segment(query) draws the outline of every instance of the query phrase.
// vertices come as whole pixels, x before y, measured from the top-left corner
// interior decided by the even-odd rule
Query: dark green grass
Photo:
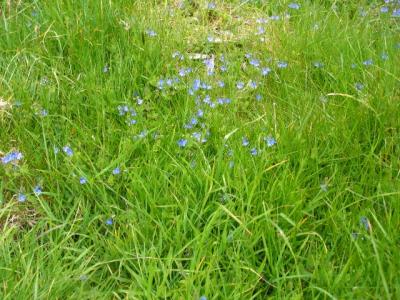
[[[2,3],[0,34],[0,97],[15,105],[11,109],[0,111],[0,151],[20,150],[24,156],[17,167],[0,165],[0,294],[2,299],[197,299],[203,294],[209,299],[310,299],[395,299],[400,297],[399,276],[400,122],[399,19],[380,13],[381,2],[339,3],[332,1],[306,1],[299,10],[288,10],[288,2],[241,1],[218,2],[216,11],[208,12],[202,3],[179,10],[172,2],[128,1],[22,1],[11,5]],[[208,142],[201,144],[192,139],[184,126],[196,112],[194,97],[187,94],[195,77],[215,85],[217,78],[225,81],[226,87],[198,92],[202,100],[208,93],[212,98],[229,97],[233,103],[213,109],[205,107],[203,136],[209,130]],[[216,54],[216,68],[221,53],[229,63],[229,71],[207,77],[203,62],[188,59],[188,52]],[[260,43],[254,18],[282,15],[289,11],[292,18],[265,24],[267,43]],[[194,70],[173,89],[158,90],[158,79],[175,77],[182,65]],[[207,43],[207,36],[225,28],[240,37],[239,41],[219,44]],[[273,70],[265,79],[248,62],[245,53],[251,53]],[[130,126],[118,112],[118,104],[135,107],[137,124]],[[258,89],[236,90],[237,80],[246,83],[251,79],[258,80]],[[19,203],[15,196],[21,191],[28,195],[27,202]],[[175,50],[187,55],[183,62],[171,57]],[[269,148],[263,140],[272,135],[278,142]],[[67,144],[75,154],[68,158],[61,149]],[[180,138],[188,138],[188,144],[182,150],[177,143]],[[39,183],[44,193],[36,197],[32,190]],[[277,61],[288,61],[287,69],[276,68]],[[371,226],[369,231],[359,221],[366,216]],[[235,16],[254,21],[249,25],[241,24]],[[150,38],[145,32],[152,28],[158,35]],[[249,138],[250,147],[242,146],[242,137]],[[78,180],[82,175],[89,181],[82,186]],[[149,134],[144,138],[134,138],[144,130]],[[249,154],[252,147],[257,147],[258,156]],[[137,106],[135,93],[145,102]],[[313,62],[324,63],[324,68],[315,68]],[[263,96],[262,102],[254,100],[257,93]],[[360,6],[369,13],[360,17]],[[369,59],[374,61],[370,67],[362,63]],[[360,92],[356,88],[357,82],[365,86]],[[105,223],[108,218],[114,219],[111,227]],[[47,109],[47,116],[40,116],[41,109]],[[111,174],[119,166],[122,174]]]

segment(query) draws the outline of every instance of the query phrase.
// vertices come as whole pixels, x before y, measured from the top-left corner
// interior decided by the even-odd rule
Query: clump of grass
[[[399,298],[398,216],[400,187],[399,108],[398,98],[400,43],[397,34],[396,4],[307,1],[303,3],[252,1],[101,1],[44,3],[19,1],[1,6],[0,61],[0,206],[0,294],[5,298],[128,298],[239,299],[290,298]]]

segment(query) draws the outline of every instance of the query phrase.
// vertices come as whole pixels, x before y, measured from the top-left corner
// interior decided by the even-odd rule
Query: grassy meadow
[[[300,2],[251,0],[211,1],[98,0],[88,1],[7,0],[0,4],[0,299],[367,299],[400,299],[400,2],[396,0],[378,1],[309,0]]]

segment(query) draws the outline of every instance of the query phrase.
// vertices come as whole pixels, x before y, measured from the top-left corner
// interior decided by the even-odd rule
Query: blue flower
[[[317,61],[313,63],[314,67],[316,68],[320,68],[324,67],[324,64],[318,61]]]
[[[363,63],[363,65],[368,66],[373,65],[373,60],[371,59],[367,59],[369,60],[365,60]]]
[[[217,83],[219,87],[223,88],[225,85],[226,84],[222,81],[218,81]]]
[[[154,37],[158,34],[154,31],[155,30],[150,29],[146,30],[146,34],[150,37]]]
[[[80,177],[80,181],[79,179],[81,185],[82,185],[87,183],[87,179],[84,177]]]
[[[20,192],[17,196],[17,200],[22,203],[23,202],[25,202],[27,198],[25,194],[21,193]]]
[[[382,53],[381,55],[381,59],[384,60],[388,60],[389,58],[388,54],[386,53]]]
[[[257,33],[255,34],[259,35],[263,35],[265,32],[265,28],[261,26],[258,26],[257,29]]]
[[[182,148],[186,147],[187,143],[187,140],[185,139],[179,139],[177,143],[180,148]]]
[[[289,8],[298,10],[300,7],[301,6],[297,3],[290,3],[288,6]]]
[[[227,66],[225,65],[224,65],[220,66],[221,73],[222,72],[226,72],[227,70]]]
[[[389,8],[385,6],[383,7],[381,7],[380,12],[383,13],[387,13],[389,10]]]
[[[370,223],[367,217],[364,216],[360,218],[360,225],[364,227],[366,231],[371,231],[372,228]]]
[[[248,137],[243,137],[242,140],[242,145],[246,147],[250,144],[248,139],[246,138]]]
[[[199,300],[207,300],[207,297],[203,295],[203,296],[200,297]]]
[[[215,66],[214,57],[210,57],[212,58],[206,59],[205,58],[204,63],[205,65],[207,70],[207,74],[210,76],[214,74],[214,68]]]
[[[278,68],[286,68],[288,65],[288,63],[284,61],[279,61],[277,64]]]
[[[238,89],[240,90],[244,88],[244,83],[240,81],[236,83],[237,90]]]
[[[260,66],[260,61],[257,59],[251,59],[249,63],[251,63],[249,64],[257,68],[258,67]]]
[[[274,138],[270,136],[269,137],[265,137],[264,139],[268,147],[272,147],[273,146],[277,143],[275,139],[276,138]]]
[[[115,175],[119,175],[121,171],[119,167],[115,167],[117,168],[113,169],[112,174]]]
[[[73,150],[68,146],[64,146],[63,149],[64,153],[69,157],[72,157],[73,155]]]
[[[109,226],[113,225],[113,220],[111,217],[107,219],[105,223],[107,223],[105,224]]]
[[[398,9],[394,9],[392,13],[392,17],[400,17],[400,8],[396,8]]]
[[[356,82],[355,87],[358,91],[362,91],[360,90],[364,89],[364,85],[361,83],[357,83]]]
[[[210,10],[214,10],[216,8],[216,4],[213,2],[209,2],[207,6],[208,9]]]
[[[262,99],[262,95],[258,94],[256,96],[256,100],[259,101],[263,100]]]
[[[13,163],[22,159],[23,157],[22,153],[17,151],[14,151],[10,153],[1,158],[1,160],[2,164],[7,165],[5,164]]]
[[[256,89],[257,87],[257,82],[253,81],[250,81],[250,86],[252,89]]]
[[[252,156],[256,156],[258,153],[257,149],[256,148],[252,148],[250,151],[250,152]]]
[[[199,109],[198,108],[197,114],[196,112],[197,117],[201,118],[205,115],[204,114],[203,110]]]
[[[268,67],[265,67],[261,69],[261,72],[262,76],[267,76],[271,71],[272,70]]]
[[[106,65],[104,66],[102,71],[104,72],[102,73],[108,73],[109,71],[109,67],[110,66]]]
[[[36,185],[33,190],[34,194],[37,196],[41,195],[43,191],[42,190],[41,186],[37,185]]]

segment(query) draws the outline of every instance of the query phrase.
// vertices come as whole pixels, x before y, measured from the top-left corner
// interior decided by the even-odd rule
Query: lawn
[[[0,3],[0,299],[400,299],[400,1],[354,1],[312,0],[298,2],[279,0],[185,1],[115,0],[71,1],[8,0]]]

